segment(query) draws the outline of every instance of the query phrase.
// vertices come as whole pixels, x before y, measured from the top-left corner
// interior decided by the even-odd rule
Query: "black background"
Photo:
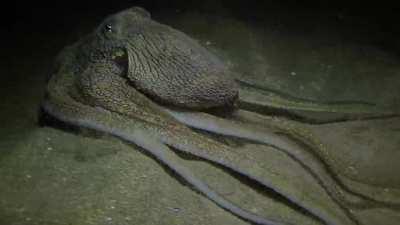
[[[68,33],[81,22],[91,17],[102,18],[111,13],[133,6],[142,6],[151,12],[161,10],[174,10],[178,9],[184,11],[188,9],[207,12],[218,13],[218,8],[214,8],[213,5],[218,0],[205,0],[201,1],[187,0],[175,0],[171,1],[155,0],[129,1],[125,0],[93,1],[67,1],[15,1],[8,5],[6,1],[3,3],[1,16],[2,16],[3,29],[0,29],[2,40],[0,43],[2,48],[21,48],[20,40],[26,40],[30,34],[34,33],[38,36],[44,36],[42,41],[46,41],[46,34],[63,33]],[[344,12],[348,15],[358,17],[357,23],[352,23],[351,19],[345,22],[350,23],[350,26],[367,26],[369,31],[373,33],[380,33],[380,44],[400,56],[400,44],[399,40],[400,36],[400,7],[395,3],[388,1],[349,1],[341,0],[337,1],[309,0],[298,1],[290,0],[273,0],[265,1],[247,0],[243,1],[233,0],[220,0],[219,4],[241,19],[256,21],[271,12],[277,11],[284,12],[287,10],[293,12],[299,12],[306,11],[311,17],[313,13],[339,13]]]
[[[248,0],[242,1],[234,0],[205,0],[201,1],[187,0],[174,0],[170,1],[156,0],[129,1],[125,0],[112,0],[108,1],[98,1],[94,2],[90,1],[29,1],[13,1],[9,7],[7,3],[3,3],[1,15],[5,16],[6,27],[17,33],[21,29],[32,29],[36,30],[59,29],[65,26],[67,27],[72,26],[80,19],[85,19],[85,16],[98,15],[106,15],[119,10],[133,6],[141,6],[150,11],[162,9],[196,9],[200,11],[215,11],[212,5],[217,1],[226,8],[239,15],[249,18],[259,16],[274,10],[283,10],[288,9],[301,11],[303,10],[319,12],[324,11],[345,11],[349,14],[363,17],[367,20],[375,23],[381,26],[380,28],[395,33],[399,33],[400,11],[400,7],[395,3],[388,1],[357,1],[351,0],[347,1],[343,0],[336,1],[310,0],[297,1],[283,0],[272,0],[266,1]]]

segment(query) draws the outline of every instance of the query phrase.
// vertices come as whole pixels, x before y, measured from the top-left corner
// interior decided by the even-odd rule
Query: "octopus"
[[[368,111],[372,107],[363,103],[342,104],[337,106],[327,103],[316,103],[299,99],[292,99],[278,92],[261,87],[246,80],[242,80],[214,54],[182,32],[153,20],[149,12],[137,6],[111,15],[106,18],[89,34],[74,44],[64,48],[55,60],[55,68],[48,80],[45,97],[40,105],[44,113],[66,124],[109,134],[140,147],[206,197],[225,210],[250,223],[268,225],[286,225],[292,222],[264,217],[244,209],[221,196],[184,166],[178,163],[172,150],[185,153],[214,164],[245,178],[274,193],[296,207],[303,210],[325,224],[360,224],[351,213],[348,206],[365,207],[379,205],[378,201],[353,192],[340,183],[323,161],[292,138],[280,134],[264,124],[273,122],[260,113],[273,109],[307,120],[299,111],[311,108],[315,111],[346,112],[356,109],[357,112]],[[251,170],[239,161],[246,160],[238,154],[233,154],[232,146],[209,137],[205,132],[238,139],[274,147],[288,156],[310,173],[317,184],[321,186],[325,197],[330,201],[322,202],[315,201],[307,195],[299,195],[282,188],[262,173]],[[297,132],[302,138],[307,137]],[[259,94],[266,91],[270,94]],[[311,139],[309,145],[314,145]]]

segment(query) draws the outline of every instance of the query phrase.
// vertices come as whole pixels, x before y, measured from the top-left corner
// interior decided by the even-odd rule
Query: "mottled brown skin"
[[[44,111],[62,121],[77,126],[103,131],[135,144],[145,149],[162,163],[168,166],[202,193],[225,209],[242,218],[257,224],[289,224],[260,217],[241,209],[222,198],[193,176],[187,169],[176,163],[168,148],[173,147],[179,150],[219,164],[228,169],[247,177],[280,194],[291,203],[307,210],[311,214],[328,224],[342,224],[343,220],[352,225],[351,219],[337,219],[329,213],[333,209],[323,209],[328,205],[341,213],[335,202],[321,206],[309,199],[296,197],[294,193],[288,193],[271,183],[263,173],[249,172],[240,162],[244,160],[251,160],[242,155],[230,154],[230,147],[191,130],[188,126],[230,136],[234,136],[278,147],[301,159],[313,159],[313,156],[295,154],[303,154],[289,149],[300,150],[295,144],[282,140],[275,134],[203,113],[174,112],[164,106],[171,106],[193,110],[205,110],[210,108],[232,106],[238,97],[238,87],[232,79],[231,73],[220,60],[188,36],[170,27],[151,20],[150,14],[143,9],[135,7],[110,16],[103,21],[93,32],[73,45],[65,48],[56,60],[56,70],[48,82],[45,99],[42,104]],[[338,188],[330,176],[324,172],[321,165],[316,162],[310,165],[311,170],[315,171],[317,183],[325,184],[324,188],[327,201],[337,200],[333,192]],[[258,167],[255,162],[252,167]]]
[[[135,8],[109,17],[90,35],[76,46],[77,65],[73,65],[76,74],[85,73],[80,82],[80,90],[87,90],[88,86],[92,86],[96,79],[113,79],[111,75],[122,77],[133,87],[160,103],[193,109],[203,109],[233,104],[238,95],[237,86],[222,62],[216,57],[201,46],[195,41],[184,34],[170,27],[151,20],[150,14],[139,8]],[[103,74],[106,78],[97,74]]]

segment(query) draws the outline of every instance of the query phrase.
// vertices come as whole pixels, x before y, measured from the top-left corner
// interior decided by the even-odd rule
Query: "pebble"
[[[179,208],[173,208],[171,209],[175,212],[178,212],[182,210]]]
[[[132,218],[129,216],[128,216],[124,218],[126,219],[124,220],[130,221]]]
[[[168,209],[176,213],[180,212],[181,210],[181,208],[175,207],[167,207]]]

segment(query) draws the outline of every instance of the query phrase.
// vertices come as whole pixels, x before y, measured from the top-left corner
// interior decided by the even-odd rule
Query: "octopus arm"
[[[118,114],[105,110],[81,104],[75,101],[70,97],[67,103],[64,96],[60,102],[45,101],[42,106],[45,111],[56,118],[66,123],[81,127],[95,130],[110,134],[142,148],[153,156],[161,163],[165,165],[197,190],[202,194],[221,207],[242,219],[249,221],[255,224],[266,225],[289,225],[291,224],[278,221],[267,219],[242,209],[224,198],[208,187],[208,185],[194,176],[189,169],[179,164],[176,159],[177,156],[164,144],[146,131],[146,127],[132,121],[128,118]]]
[[[227,136],[235,137],[274,147],[276,149],[284,153],[309,172],[316,180],[326,191],[329,195],[337,201],[345,203],[349,205],[357,205],[363,202],[362,196],[348,190],[332,175],[333,173],[330,168],[318,154],[312,151],[312,147],[308,148],[297,143],[283,135],[279,134],[265,126],[258,126],[255,124],[245,123],[230,119],[226,119],[200,112],[185,112],[168,109],[163,109],[180,122],[194,128],[203,130]],[[245,110],[239,109],[232,116],[239,118],[255,117],[264,117],[253,112],[249,112]],[[346,197],[342,195],[347,194]]]
[[[95,107],[102,108],[116,115],[123,116],[136,122],[135,127],[139,127],[140,123],[143,129],[152,138],[175,148],[176,150],[188,153],[209,161],[213,162],[250,179],[280,194],[292,204],[305,209],[313,215],[328,224],[342,224],[338,221],[347,218],[339,215],[344,215],[334,204],[330,206],[317,206],[315,201],[312,196],[307,197],[307,200],[302,200],[301,193],[295,195],[289,191],[282,190],[276,182],[271,181],[271,177],[263,173],[247,172],[251,170],[248,165],[241,166],[240,160],[243,159],[235,153],[228,147],[203,136],[187,128],[184,124],[194,127],[197,121],[198,127],[206,128],[212,126],[212,124],[221,124],[221,120],[225,125],[215,127],[209,130],[218,134],[217,127],[222,128],[230,123],[225,123],[221,119],[218,123],[214,120],[208,121],[204,118],[194,117],[191,123],[186,120],[182,120],[186,115],[186,119],[200,114],[181,114],[178,116],[170,111],[166,111],[160,106],[155,104],[135,89],[127,82],[123,76],[119,76],[118,69],[111,64],[100,64],[88,69],[81,74],[79,85],[79,89],[83,98],[86,102]],[[256,135],[256,140],[262,140],[265,144],[274,141],[273,146],[284,146],[287,143],[273,137],[269,141],[265,133],[256,133],[247,131],[236,127],[235,132],[241,132],[240,136],[250,139],[252,135]],[[336,209],[334,214],[324,210],[332,207]],[[324,204],[332,204],[331,199],[328,198]],[[259,166],[261,171],[265,171],[260,166],[253,162],[252,166]],[[248,215],[238,215],[243,218],[248,219]],[[231,127],[227,126],[224,132],[228,132]],[[210,198],[211,194],[203,193]],[[109,127],[116,126],[111,123]],[[140,143],[141,140],[134,140]],[[230,210],[222,205],[220,206]]]
[[[326,198],[325,205],[316,206],[316,202],[312,200],[312,195],[307,198],[303,197],[299,194],[295,194],[298,190],[285,191],[279,183],[263,173],[257,173],[254,171],[266,171],[262,169],[256,170],[246,168],[242,162],[245,158],[241,155],[234,155],[231,150],[222,151],[228,147],[209,142],[208,147],[204,148],[202,144],[198,143],[185,143],[174,141],[169,141],[171,145],[180,150],[185,151],[204,159],[214,162],[248,178],[268,188],[273,190],[297,206],[305,209],[313,215],[328,224],[342,224],[336,220],[341,217],[345,220],[357,221],[346,208],[346,204],[362,204],[364,199],[359,196],[352,193],[345,192],[332,176],[325,164],[318,158],[292,141],[265,129],[252,127],[247,124],[241,124],[234,121],[225,119],[201,112],[183,112],[164,108],[164,110],[180,122],[194,128],[228,136],[235,137],[274,147],[285,154],[296,163],[297,163],[310,174],[323,191],[320,196]],[[190,139],[204,143],[208,141],[199,137]],[[255,161],[251,163],[251,167],[261,166]],[[336,209],[334,214],[323,209]],[[237,113],[242,113],[242,109]],[[208,149],[214,149],[210,152]]]
[[[263,85],[257,84],[249,80],[236,78],[236,80],[239,85],[239,99],[238,104],[241,108],[262,113],[285,115],[293,119],[312,124],[322,124],[352,120],[386,118],[396,117],[400,116],[398,112],[394,111],[389,107],[384,106],[380,106],[374,103],[361,100],[324,101],[320,100],[308,99],[291,95],[280,90],[274,89]]]

